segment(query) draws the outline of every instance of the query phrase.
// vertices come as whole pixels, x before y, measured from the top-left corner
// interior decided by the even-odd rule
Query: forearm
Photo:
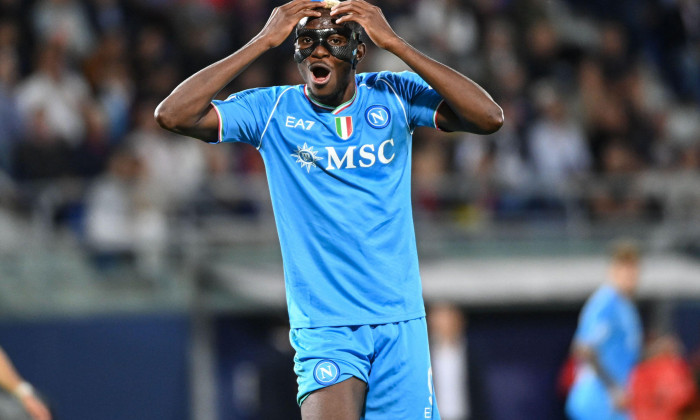
[[[620,386],[600,363],[597,357],[592,357],[589,361],[589,363],[597,375],[602,381],[609,390],[612,390]]]
[[[9,359],[5,353],[1,348],[0,350],[0,387],[10,392],[14,392],[17,387],[19,386],[22,381],[22,379],[17,372]]]
[[[617,389],[620,386],[609,373],[601,364],[596,352],[594,349],[582,346],[578,346],[575,350],[577,358],[588,364],[609,390]]]
[[[486,91],[469,78],[449,67],[428,57],[413,47],[398,36],[394,41],[387,45],[386,49],[400,58],[440,94],[462,123],[462,129],[479,133],[489,133],[498,130],[503,123],[503,112]]]
[[[268,44],[263,37],[258,36],[254,38],[246,45],[231,55],[201,70],[188,78],[175,88],[170,95],[163,100],[156,109],[156,118],[160,125],[169,130],[186,134],[198,125],[202,118],[208,113],[210,104],[219,92],[260,56],[270,48]]]

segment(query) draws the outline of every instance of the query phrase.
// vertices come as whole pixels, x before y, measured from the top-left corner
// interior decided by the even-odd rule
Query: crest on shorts
[[[319,361],[314,369],[314,378],[319,385],[327,386],[335,383],[338,379],[340,375],[340,370],[337,364],[331,360],[326,359]]]

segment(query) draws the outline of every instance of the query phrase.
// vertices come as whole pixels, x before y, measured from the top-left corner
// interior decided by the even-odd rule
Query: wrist
[[[34,395],[34,389],[32,385],[25,381],[21,381],[12,391],[12,394],[17,398],[21,400],[22,399],[28,396]]]
[[[406,41],[398,35],[386,41],[382,47],[389,52],[393,53],[393,54],[397,55],[408,45]]]
[[[284,40],[278,40],[274,35],[267,32],[267,31],[263,31],[258,33],[255,37],[251,39],[249,45],[254,45],[258,46],[264,50],[262,51],[266,51],[274,48],[281,44]]]

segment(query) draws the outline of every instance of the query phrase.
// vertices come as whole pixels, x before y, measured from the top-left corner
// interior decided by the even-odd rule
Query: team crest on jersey
[[[341,139],[346,140],[350,137],[353,132],[353,122],[351,116],[346,116],[344,117],[335,117],[336,132]]]
[[[300,163],[302,168],[306,168],[307,172],[311,172],[310,171],[311,166],[316,166],[316,162],[324,158],[317,156],[318,152],[314,150],[313,146],[308,146],[306,142],[301,146],[297,146],[296,152],[290,155],[296,158],[296,163]]]
[[[340,375],[340,370],[337,364],[331,360],[326,359],[319,361],[314,369],[314,378],[318,384],[326,386],[330,385],[336,382]]]
[[[365,118],[368,124],[374,128],[380,129],[385,127],[390,123],[391,117],[388,108],[382,105],[374,105],[366,109]]]

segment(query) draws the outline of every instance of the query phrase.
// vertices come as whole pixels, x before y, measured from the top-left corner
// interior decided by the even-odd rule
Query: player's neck
[[[326,106],[331,108],[335,108],[343,104],[348,102],[352,99],[355,94],[356,90],[356,85],[353,76],[353,80],[347,84],[344,88],[340,89],[333,93],[329,95],[323,96],[318,96],[314,95],[312,91],[308,90],[309,96],[315,101]]]

